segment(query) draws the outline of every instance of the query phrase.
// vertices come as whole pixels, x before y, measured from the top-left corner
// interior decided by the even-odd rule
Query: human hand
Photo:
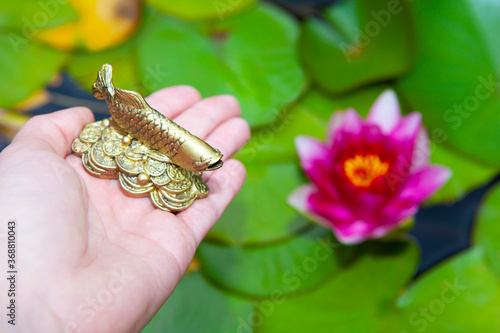
[[[79,107],[32,118],[23,127],[13,141],[0,155],[0,238],[3,273],[7,274],[7,221],[16,219],[17,239],[16,267],[17,272],[15,327],[6,322],[11,319],[4,314],[0,325],[1,331],[30,332],[137,332],[145,326],[170,295],[189,266],[198,245],[242,186],[245,176],[245,169],[241,163],[229,158],[249,140],[250,132],[247,123],[239,117],[240,109],[235,99],[229,96],[217,96],[202,100],[198,92],[191,87],[179,86],[164,89],[146,98],[150,105],[213,146],[221,150],[225,158],[224,168],[203,174],[211,192],[207,198],[196,200],[190,208],[175,215],[154,208],[149,198],[130,198],[122,192],[116,180],[98,179],[91,176],[84,170],[80,158],[71,154],[71,143],[78,136],[84,125],[94,121],[91,110]],[[8,303],[7,292],[11,283],[2,277],[0,284],[1,302],[5,314]]]

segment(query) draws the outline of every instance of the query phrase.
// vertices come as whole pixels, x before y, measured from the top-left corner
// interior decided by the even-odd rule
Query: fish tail
[[[104,64],[98,72],[97,78],[92,87],[92,91],[94,96],[99,99],[103,99],[112,98],[115,96],[115,89],[112,82],[112,67],[108,64]]]

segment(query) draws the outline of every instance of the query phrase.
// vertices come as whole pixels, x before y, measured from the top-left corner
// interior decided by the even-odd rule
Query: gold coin
[[[152,176],[151,179],[153,183],[157,186],[161,186],[165,185],[170,182],[170,178],[164,173],[162,175],[158,176]]]
[[[191,188],[183,192],[177,193],[171,193],[162,189],[158,190],[161,196],[170,202],[177,203],[181,203],[189,201],[197,196],[197,192],[192,190],[191,191]]]
[[[198,193],[198,198],[202,198],[207,196],[209,193],[209,188],[205,181],[204,181],[200,175],[195,175],[193,178],[193,182],[196,189]]]
[[[90,156],[91,162],[96,165],[100,168],[107,170],[116,170],[117,166],[115,162],[114,158],[108,156],[104,153],[103,148],[103,142],[101,141],[97,141],[93,146],[90,151]]]
[[[80,135],[80,139],[85,142],[89,143],[93,143],[97,141],[101,136],[102,134],[102,130],[100,126],[94,123],[85,126],[83,130]]]
[[[129,194],[132,196],[139,197],[147,195],[150,191],[154,189],[154,186],[142,186],[138,184],[136,176],[128,176],[123,173],[119,172],[119,182],[123,190],[124,190]]]
[[[118,176],[116,172],[117,171],[113,171],[102,169],[95,165],[90,157],[90,154],[91,153],[87,152],[82,155],[82,162],[84,167],[88,173],[94,176],[101,178],[117,178]]]
[[[163,210],[176,212],[181,211],[189,207],[193,203],[196,198],[195,196],[190,200],[179,202],[175,202],[171,200],[162,194],[161,191],[152,191],[150,195],[155,206]]]
[[[81,138],[77,138],[73,141],[72,146],[72,150],[75,154],[80,155],[86,152],[92,145],[91,143],[85,142],[80,139]]]
[[[121,140],[111,139],[112,140],[108,140],[104,141],[103,146],[103,150],[106,155],[115,157],[123,152],[123,148]]]
[[[192,184],[191,180],[187,179],[185,181],[181,182],[174,182],[172,181],[164,185],[162,188],[165,191],[173,194],[178,193],[184,192],[191,188]]]
[[[186,181],[186,174],[182,171],[185,170],[174,164],[167,164],[166,168],[166,172],[172,181],[177,182],[182,182]]]
[[[150,198],[152,202],[155,207],[160,209],[164,211],[170,212],[170,210],[163,202],[160,198],[157,191],[155,190],[154,190],[150,192]]]
[[[136,175],[144,171],[143,167],[142,162],[138,161],[131,160],[131,159],[127,157],[125,153],[122,153],[115,158],[115,161],[119,169],[123,172],[129,175]]]
[[[154,176],[158,176],[162,175],[165,171],[166,167],[166,163],[160,162],[152,158],[146,158],[146,160],[144,164],[144,168],[149,175]]]

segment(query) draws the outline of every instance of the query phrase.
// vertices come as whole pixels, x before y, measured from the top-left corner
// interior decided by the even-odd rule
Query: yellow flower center
[[[386,174],[389,168],[389,163],[381,161],[379,156],[371,154],[367,155],[358,155],[346,160],[343,165],[345,174],[347,178],[354,186],[361,187],[369,187],[375,179]]]

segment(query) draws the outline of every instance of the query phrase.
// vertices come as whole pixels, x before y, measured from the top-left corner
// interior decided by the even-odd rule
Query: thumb
[[[54,152],[63,158],[71,153],[71,145],[73,141],[79,134],[85,125],[94,121],[94,117],[92,111],[85,107],[76,107],[48,114],[36,116],[28,120],[13,139],[12,144],[17,146],[21,145],[28,148],[48,150]]]

